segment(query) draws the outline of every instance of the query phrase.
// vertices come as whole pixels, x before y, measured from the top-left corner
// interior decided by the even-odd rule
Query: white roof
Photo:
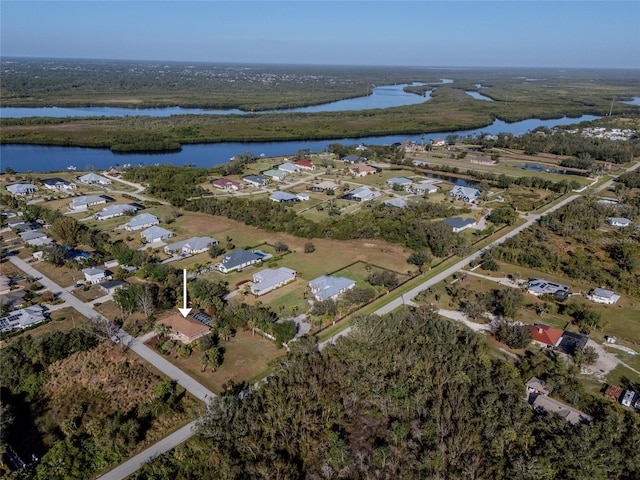
[[[98,175],[94,173],[88,173],[90,174],[83,175],[78,177],[78,180],[84,183],[97,183],[110,184],[111,180],[105,177]]]
[[[116,216],[121,215],[129,211],[136,210],[136,207],[128,204],[120,204],[108,206],[99,211],[96,215],[96,217]]]
[[[159,219],[155,216],[151,214],[147,213],[142,213],[135,216],[128,222],[125,225],[130,228],[136,228],[134,227],[155,223],[159,223]]]
[[[140,235],[146,239],[150,239],[173,235],[173,232],[158,226],[153,226],[142,231]]]
[[[37,189],[36,185],[28,183],[21,183],[17,184],[9,185],[6,188],[8,191],[14,194],[22,194],[29,193]]]
[[[73,208],[83,206],[87,206],[91,204],[102,203],[106,203],[106,199],[102,197],[96,196],[82,196],[73,199],[70,203]]]

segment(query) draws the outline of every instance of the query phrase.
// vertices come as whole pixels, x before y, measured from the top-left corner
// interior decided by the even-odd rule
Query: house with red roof
[[[564,332],[563,330],[542,324],[533,324],[529,325],[532,341],[539,343],[539,344],[551,347],[555,347],[559,345],[562,339]]]
[[[220,189],[227,191],[236,191],[242,188],[242,183],[229,179],[223,178],[212,181],[212,185]]]
[[[304,170],[310,170],[312,171],[316,169],[316,166],[310,161],[306,159],[302,159],[293,163],[295,164],[295,165]]]

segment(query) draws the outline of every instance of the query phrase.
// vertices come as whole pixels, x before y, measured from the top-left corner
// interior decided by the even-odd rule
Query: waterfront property
[[[586,298],[594,302],[604,304],[614,304],[621,298],[612,291],[600,288],[595,288],[585,296]]]
[[[53,178],[43,179],[41,182],[44,188],[51,190],[72,190],[77,188],[76,184],[57,177]]]
[[[409,191],[419,195],[431,194],[437,192],[438,188],[437,186],[427,181],[424,181],[417,184],[413,184],[409,186]]]
[[[449,195],[457,199],[465,202],[474,203],[480,195],[480,191],[474,188],[460,186],[456,186],[450,191]]]
[[[78,181],[85,184],[90,185],[98,184],[104,186],[109,185],[113,182],[111,180],[105,177],[98,175],[94,173],[91,173],[77,177]]]
[[[321,301],[331,299],[335,300],[345,291],[355,287],[356,282],[348,278],[323,275],[309,282],[309,289],[317,301]]]
[[[124,229],[129,232],[139,230],[150,227],[156,225],[160,223],[159,219],[155,216],[151,214],[147,213],[142,213],[135,216],[123,225]]]
[[[248,266],[261,262],[263,257],[253,252],[242,249],[236,249],[224,255],[221,263],[216,264],[214,267],[223,273],[228,273],[236,270],[240,270]]]
[[[408,178],[404,177],[395,177],[387,179],[387,183],[388,185],[393,188],[397,185],[403,189],[408,191],[410,188],[412,184],[412,180]]]
[[[7,191],[15,195],[24,196],[32,194],[37,190],[37,186],[33,184],[27,183],[17,183],[19,184],[13,184],[6,187]]]
[[[165,253],[170,254],[180,254],[186,256],[201,253],[207,251],[210,246],[218,243],[218,240],[210,237],[191,237],[189,239],[164,246]]]
[[[81,196],[73,199],[70,203],[70,209],[79,211],[86,210],[91,206],[107,203],[107,201],[104,197],[96,196]]]
[[[293,270],[285,267],[281,267],[276,269],[265,269],[253,275],[253,283],[250,288],[252,293],[256,296],[260,296],[287,284],[294,281],[296,278],[297,273]]]

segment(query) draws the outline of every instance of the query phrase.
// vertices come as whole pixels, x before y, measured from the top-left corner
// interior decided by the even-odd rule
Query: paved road
[[[132,474],[139,469],[142,465],[164,453],[174,448],[188,439],[193,435],[193,431],[196,421],[194,421],[176,431],[137,455],[128,460],[114,469],[97,478],[104,480],[121,480]]]

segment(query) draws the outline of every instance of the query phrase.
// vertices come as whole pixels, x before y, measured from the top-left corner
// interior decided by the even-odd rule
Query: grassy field
[[[223,385],[230,380],[237,383],[245,381],[249,383],[254,383],[263,377],[268,370],[270,362],[286,353],[284,350],[277,349],[272,341],[246,331],[239,331],[227,342],[221,342],[225,350],[223,365],[214,372],[208,370],[202,373],[202,366],[199,352],[195,351],[186,359],[173,354],[165,358],[216,393],[222,393]]]

